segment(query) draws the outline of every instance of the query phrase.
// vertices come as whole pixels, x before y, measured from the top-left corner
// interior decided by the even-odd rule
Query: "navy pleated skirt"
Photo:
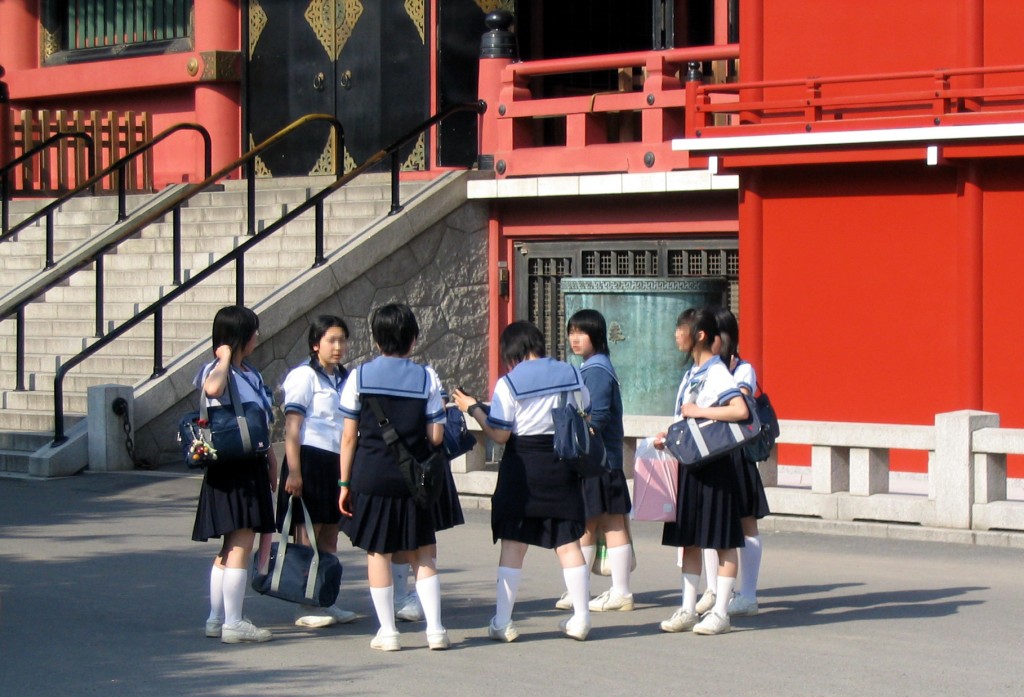
[[[587,521],[602,514],[625,515],[631,511],[631,501],[626,478],[622,469],[610,469],[600,476],[582,479],[585,514]]]
[[[435,531],[446,530],[465,523],[464,517],[460,502],[458,493],[450,467],[450,463],[447,463],[445,485],[438,500],[434,505],[432,510]]]
[[[492,501],[491,527],[494,541],[502,539],[553,549],[580,539],[585,531],[585,518],[582,491],[578,476],[555,457],[551,435],[521,436],[513,435],[507,443],[499,467],[499,475]]]
[[[212,538],[218,538],[236,530],[249,529],[262,533],[274,532],[274,513],[267,458],[264,454],[250,460],[222,463],[215,462],[206,470],[200,492],[192,536],[194,541],[206,541]]]
[[[744,537],[742,532],[740,503],[736,478],[736,467],[732,458],[740,458],[739,450],[715,460],[696,470],[684,467],[679,467],[679,487],[675,522],[669,522],[664,525],[662,544],[674,547],[685,547],[696,546],[708,549],[730,549],[744,546]]]
[[[756,463],[741,456],[733,458],[741,518],[742,517],[753,517],[760,519],[768,515],[770,510],[762,480]]]
[[[303,485],[302,498],[308,510],[312,524],[323,524],[336,525],[341,517],[338,503],[340,492],[338,485],[340,454],[303,444],[300,449],[300,455]],[[289,496],[285,491],[284,486],[289,474],[290,464],[285,456],[281,468],[281,472],[277,495],[277,526],[280,530],[287,509]],[[304,525],[303,509],[296,504],[293,511],[293,525]]]

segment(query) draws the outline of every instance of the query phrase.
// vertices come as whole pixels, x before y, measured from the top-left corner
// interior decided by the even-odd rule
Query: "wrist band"
[[[349,487],[349,481],[344,481],[340,479],[339,478],[338,483],[339,487]]]
[[[479,401],[475,401],[474,403],[470,405],[467,409],[467,414],[471,414],[474,409],[478,407],[482,409],[483,408]]]

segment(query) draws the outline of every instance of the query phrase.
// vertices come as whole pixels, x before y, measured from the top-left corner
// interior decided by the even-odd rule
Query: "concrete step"
[[[29,470],[29,457],[31,453],[27,451],[0,449],[0,472],[11,474],[28,474]]]
[[[28,334],[32,351],[26,355],[75,356],[95,341],[95,337],[34,335]],[[123,337],[112,345],[103,350],[111,355],[128,356],[152,354],[152,341],[145,338],[134,339]],[[192,338],[170,338],[165,336],[163,343],[165,352],[171,355],[190,347],[196,340]],[[16,350],[16,338],[8,336],[0,336],[0,352],[14,354]]]
[[[29,391],[0,391],[0,403],[5,410],[12,412],[35,412],[40,413],[48,410],[52,412],[54,396],[52,390],[41,390]],[[65,392],[63,396],[64,409],[68,412],[84,414],[87,410],[87,399],[85,393],[71,393]]]
[[[115,376],[126,375],[147,376],[152,373],[152,346],[144,353],[130,356],[97,354],[83,364],[82,369],[90,373]],[[43,356],[30,354],[25,356],[25,368],[27,373],[47,373],[52,375],[63,359],[70,359],[73,354]],[[0,384],[9,389],[14,389],[16,364],[15,355],[0,354]]]
[[[13,430],[6,430],[0,429],[0,449],[8,451],[31,452],[50,442],[51,437],[45,434],[35,433]]]
[[[48,435],[51,440],[54,426],[52,403],[44,410],[32,411],[0,410],[0,429],[23,431]],[[64,418],[65,430],[85,418],[85,412],[75,413],[65,411]]]

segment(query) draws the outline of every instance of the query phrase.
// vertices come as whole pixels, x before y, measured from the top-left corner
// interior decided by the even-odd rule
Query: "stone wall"
[[[372,345],[369,323],[374,308],[393,302],[406,303],[414,310],[420,329],[420,337],[414,350],[413,359],[431,365],[438,373],[446,390],[460,384],[481,394],[487,389],[488,292],[487,285],[487,210],[485,205],[467,204],[423,232],[409,243],[357,278],[335,295],[311,308],[275,336],[275,340],[257,347],[251,362],[260,368],[268,385],[274,389],[277,414],[275,440],[283,440],[283,420],[280,413],[283,397],[281,385],[288,371],[308,358],[308,330],[311,318],[319,314],[333,314],[342,317],[348,325],[351,335],[344,364],[350,369],[379,355]]]

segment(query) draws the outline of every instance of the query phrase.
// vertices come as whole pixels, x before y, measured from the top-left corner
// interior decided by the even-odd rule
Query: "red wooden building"
[[[12,0],[0,3],[0,58],[13,115],[0,144],[0,164],[18,150],[13,130],[24,111],[145,112],[155,132],[184,120],[203,124],[213,136],[214,167],[310,111],[335,114],[346,126],[344,150],[328,134],[294,143],[263,163],[266,176],[317,173],[338,157],[356,163],[446,105],[480,97],[489,103],[478,134],[473,117],[441,126],[407,152],[404,168],[428,173],[472,163],[479,137],[484,169],[494,168],[494,180],[478,183],[472,196],[491,200],[492,335],[512,318],[530,317],[556,335],[564,318],[558,282],[568,276],[683,280],[693,276],[722,278],[741,321],[743,355],[754,363],[782,416],[794,419],[932,424],[935,413],[967,408],[998,412],[1004,426],[1024,427],[1024,409],[1013,396],[1024,372],[1014,349],[1024,343],[1018,296],[1024,247],[1017,216],[1024,203],[1024,49],[1017,35],[1024,10],[1015,0],[917,0],[881,5],[826,0],[810,3],[771,3],[761,0],[427,0],[400,2],[345,0],[181,0],[156,3]],[[155,185],[199,177],[202,167],[199,143],[158,149],[153,164]],[[497,9],[514,12],[518,62],[499,51],[479,58],[485,15]]]

